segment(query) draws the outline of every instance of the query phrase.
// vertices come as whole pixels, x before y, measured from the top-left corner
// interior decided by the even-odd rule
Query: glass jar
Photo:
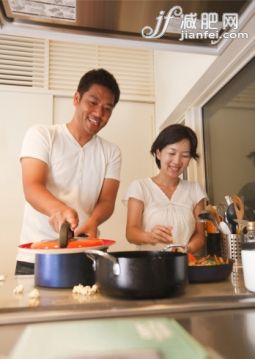
[[[255,242],[255,222],[253,221],[248,221],[243,231],[243,239],[245,243],[248,242]]]

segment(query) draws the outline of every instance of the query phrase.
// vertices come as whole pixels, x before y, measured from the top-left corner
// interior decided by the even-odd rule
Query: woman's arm
[[[173,242],[171,234],[171,228],[165,226],[157,225],[153,228],[151,232],[147,232],[143,230],[143,219],[144,203],[141,201],[134,198],[129,198],[128,203],[127,221],[126,230],[126,234],[127,240],[131,243],[140,245],[143,244],[150,244],[154,245],[158,243],[169,243]]]
[[[198,215],[201,212],[205,209],[205,199],[203,199],[195,206],[194,211],[194,216],[196,220],[196,225],[195,230],[188,244],[188,252],[192,253],[196,253],[198,251],[204,246],[205,242],[205,231],[204,224],[200,222],[197,221]]]

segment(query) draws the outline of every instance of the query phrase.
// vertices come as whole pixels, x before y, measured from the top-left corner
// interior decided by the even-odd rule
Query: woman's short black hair
[[[184,125],[178,124],[173,124],[163,129],[159,134],[153,143],[151,147],[150,153],[154,156],[158,168],[160,168],[160,162],[156,155],[157,150],[161,151],[164,148],[168,145],[176,143],[184,139],[188,139],[190,143],[190,156],[196,160],[200,157],[199,156],[196,151],[197,151],[197,137],[194,131],[190,128]]]
[[[113,94],[115,99],[114,100],[114,106],[116,105],[119,100],[120,94],[120,90],[117,82],[114,76],[106,70],[101,68],[99,69],[94,69],[89,71],[83,75],[79,82],[77,89],[81,96],[81,98],[83,94],[88,91],[93,84],[97,84],[105,87],[109,89]]]

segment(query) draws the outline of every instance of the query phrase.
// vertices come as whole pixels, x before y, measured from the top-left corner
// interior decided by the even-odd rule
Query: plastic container
[[[244,284],[247,290],[252,291],[250,292],[255,292],[255,245],[254,241],[249,243],[244,243],[241,252],[242,262],[243,268]]]

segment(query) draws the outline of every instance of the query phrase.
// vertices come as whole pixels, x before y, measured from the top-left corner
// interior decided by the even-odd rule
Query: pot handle
[[[166,251],[171,248],[183,248],[185,253],[187,253],[187,249],[188,247],[187,245],[175,244],[170,244],[166,245],[162,250],[159,251],[163,252]]]
[[[113,272],[116,276],[120,274],[120,266],[117,259],[113,256],[106,252],[100,250],[94,249],[90,249],[85,251],[84,250],[85,255],[90,258],[93,262],[93,267],[95,271],[96,267],[96,258],[94,257],[98,256],[102,257],[112,262],[113,264]]]

